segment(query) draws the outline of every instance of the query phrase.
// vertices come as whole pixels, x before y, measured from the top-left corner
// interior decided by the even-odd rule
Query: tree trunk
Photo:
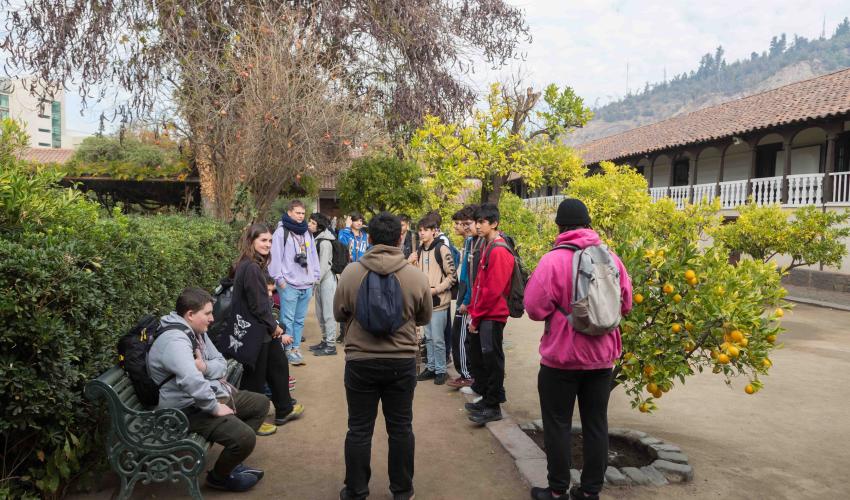
[[[195,162],[198,170],[201,191],[202,213],[207,216],[214,217],[218,216],[215,184],[216,184],[215,172],[213,166],[211,152],[208,146],[204,145],[194,145]]]
[[[485,193],[482,190],[482,201],[486,200],[486,202],[493,203],[498,205],[503,187],[507,179],[507,176],[494,175],[492,179],[492,187],[487,194],[486,198],[484,196]]]

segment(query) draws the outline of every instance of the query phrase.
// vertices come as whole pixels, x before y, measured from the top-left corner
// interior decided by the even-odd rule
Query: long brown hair
[[[239,249],[240,253],[238,258],[234,261],[230,275],[232,279],[235,275],[236,268],[244,259],[249,259],[257,263],[263,270],[267,269],[271,258],[270,254],[264,256],[257,253],[254,249],[254,241],[261,235],[266,233],[273,234],[267,225],[259,223],[253,223],[244,230],[239,243]]]

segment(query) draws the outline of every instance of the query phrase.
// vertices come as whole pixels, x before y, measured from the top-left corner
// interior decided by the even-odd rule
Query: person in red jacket
[[[622,344],[619,327],[604,335],[592,336],[576,331],[562,311],[571,311],[574,282],[572,263],[575,251],[558,249],[548,253],[541,258],[525,289],[524,303],[529,319],[547,322],[540,343],[541,362],[538,378],[538,388],[543,424],[549,488],[532,488],[531,497],[536,500],[565,499],[598,499],[602,488],[608,460],[607,407],[611,388],[612,368],[621,351]],[[578,199],[565,199],[559,206],[555,221],[560,230],[555,245],[571,245],[582,249],[602,244],[598,234],[590,228],[591,220],[586,206]],[[570,483],[570,457],[572,417],[576,397],[579,403],[584,453],[580,485],[576,485],[567,493]],[[619,272],[620,310],[624,316],[632,309],[632,289],[629,276],[620,259],[609,251]]]
[[[503,332],[509,313],[506,297],[509,293],[514,265],[514,256],[498,229],[500,215],[497,205],[488,203],[480,206],[476,212],[476,230],[483,241],[480,261],[473,286],[471,301],[469,308],[470,357],[479,358],[472,365],[477,367],[478,373],[472,373],[475,383],[473,389],[482,396],[480,401],[466,404],[466,409],[470,412],[469,419],[478,425],[502,419],[500,404],[505,402],[504,378],[505,372],[505,356],[503,348]]]

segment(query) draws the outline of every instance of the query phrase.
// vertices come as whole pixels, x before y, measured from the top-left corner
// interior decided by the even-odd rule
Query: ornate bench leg
[[[189,476],[185,477],[191,497],[195,500],[202,500],[203,498],[200,489],[199,481],[197,476]]]
[[[125,475],[121,475],[120,478],[121,480],[120,489],[117,496],[117,500],[128,500],[131,498],[134,487],[136,482],[136,478],[129,478]]]

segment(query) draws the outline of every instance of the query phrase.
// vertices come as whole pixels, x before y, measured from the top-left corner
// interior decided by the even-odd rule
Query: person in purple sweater
[[[544,254],[525,288],[524,303],[529,319],[547,322],[540,344],[541,365],[537,380],[543,424],[549,488],[531,488],[531,498],[539,500],[547,500],[555,498],[598,499],[602,487],[608,459],[608,435],[607,412],[614,363],[621,353],[622,344],[619,328],[600,336],[591,336],[575,331],[567,318],[559,309],[571,311],[573,285],[572,262],[573,250],[557,250]],[[555,221],[560,230],[555,245],[567,244],[582,248],[601,244],[598,234],[590,228],[591,220],[586,206],[578,199],[565,199],[559,206]],[[578,398],[582,428],[584,463],[580,484],[570,489],[570,461],[572,417],[576,398]],[[622,315],[628,314],[632,306],[632,288],[629,276],[620,259],[611,252],[619,272]]]
[[[314,238],[308,230],[308,225],[305,220],[306,210],[304,203],[299,200],[292,200],[273,234],[269,274],[275,281],[280,301],[280,320],[285,331],[293,337],[293,343],[287,347],[287,358],[291,365],[305,365],[300,349],[304,323],[313,288],[320,278],[320,266]]]

